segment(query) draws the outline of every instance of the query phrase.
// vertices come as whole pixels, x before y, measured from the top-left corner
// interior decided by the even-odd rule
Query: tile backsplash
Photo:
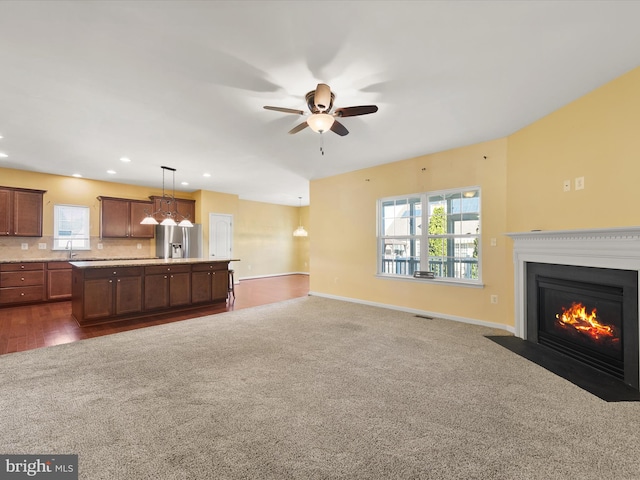
[[[154,240],[142,239],[110,238],[90,237],[91,250],[74,250],[74,260],[91,259],[145,258],[155,256],[155,245]],[[42,237],[0,237],[0,261],[21,259],[28,260],[65,260],[69,258],[69,252],[64,250],[52,250],[53,236],[44,236]]]

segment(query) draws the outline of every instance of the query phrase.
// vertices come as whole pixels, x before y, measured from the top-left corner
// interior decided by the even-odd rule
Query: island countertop
[[[133,259],[123,260],[123,259],[87,261],[70,261],[69,263],[74,267],[82,269],[89,268],[104,268],[123,267],[146,266],[154,266],[183,264],[214,263],[226,263],[234,261],[239,261],[239,259],[223,258],[188,258],[166,259],[162,258],[150,259]]]

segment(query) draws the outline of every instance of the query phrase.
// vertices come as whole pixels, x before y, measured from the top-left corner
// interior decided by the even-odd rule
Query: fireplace
[[[505,342],[510,338],[511,349],[606,400],[640,400],[640,350],[638,281],[640,270],[640,226],[604,229],[517,232],[506,234],[513,240],[514,270],[515,337],[502,337]]]
[[[618,378],[636,390],[639,386],[638,365],[639,361],[638,310],[638,271],[527,262],[526,267],[526,330],[526,340],[550,348],[600,371]]]

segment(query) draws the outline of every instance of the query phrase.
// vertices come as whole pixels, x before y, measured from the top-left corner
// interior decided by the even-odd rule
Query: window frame
[[[376,276],[385,278],[445,283],[453,283],[459,285],[482,286],[482,226],[481,201],[482,193],[479,185],[457,188],[380,198],[377,202],[377,224],[376,228],[377,258]],[[471,278],[459,276],[436,276],[432,278],[415,278],[412,270],[430,270],[422,266],[428,265],[433,258],[429,253],[430,240],[437,239],[451,240],[454,247],[463,243],[468,245],[470,241],[462,242],[456,242],[456,240],[473,238],[475,259],[470,268],[477,267],[477,278]],[[444,199],[451,196],[460,195],[461,201],[465,192],[476,192],[473,197],[477,197],[477,211],[469,212],[460,211],[455,214],[462,221],[470,221],[477,222],[476,233],[455,233],[429,234],[429,217],[430,207],[434,202],[429,203],[433,197],[440,196]],[[393,202],[394,208],[401,201],[409,202],[416,197],[420,199],[421,208],[420,217],[421,224],[415,227],[415,233],[411,234],[411,224],[405,235],[389,235],[385,233],[385,217],[385,208],[392,207],[388,203]],[[418,258],[412,257],[411,252],[405,256],[404,265],[397,263],[395,259],[386,258],[388,246],[402,243],[412,245],[412,241],[419,243],[419,253]],[[460,260],[470,257],[455,256],[449,257],[451,265],[460,264]],[[477,218],[465,219],[465,215],[475,216],[477,213]],[[408,218],[412,218],[412,212],[409,208]],[[389,265],[395,272],[389,271]],[[454,214],[449,211],[448,215]]]
[[[68,250],[67,246],[69,241],[72,241],[72,250],[91,250],[90,229],[91,225],[90,220],[90,207],[82,205],[59,204],[55,204],[54,208],[53,243],[52,250]],[[80,215],[85,218],[81,218],[81,230],[67,234],[62,234],[61,229],[63,220],[61,217],[64,208],[69,209],[77,209],[76,214]]]

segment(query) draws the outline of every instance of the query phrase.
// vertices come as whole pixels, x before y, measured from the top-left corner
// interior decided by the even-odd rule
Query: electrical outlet
[[[104,249],[103,248],[103,244],[102,243],[98,243],[97,245],[97,249],[100,250]]]
[[[38,243],[38,249],[41,250],[46,250],[47,246],[47,244],[45,243]]]
[[[492,304],[497,304],[498,302],[498,295],[491,295],[490,300]]]
[[[137,244],[137,249],[142,249],[142,244],[140,243]]]
[[[495,238],[491,238],[490,243],[491,246],[493,247],[497,246],[497,239]]]
[[[563,185],[563,191],[565,192],[569,192],[571,189],[571,181],[569,180],[564,180]]]
[[[21,243],[21,249],[24,250],[28,250],[29,246],[28,243]]]
[[[576,177],[575,180],[575,190],[581,190],[585,188],[584,177]]]

